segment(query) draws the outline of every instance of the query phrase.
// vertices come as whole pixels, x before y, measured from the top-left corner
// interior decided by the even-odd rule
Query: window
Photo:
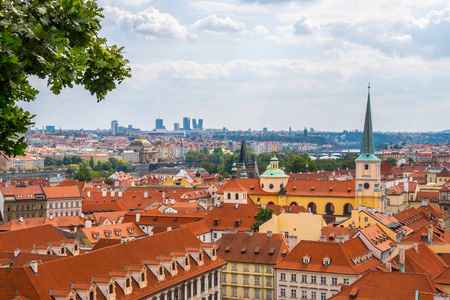
[[[258,299],[260,298],[260,290],[258,289],[257,288],[254,292],[255,298]]]
[[[271,183],[269,186],[270,189],[273,189],[274,187],[273,183],[272,185]]]
[[[237,297],[237,288],[233,287],[232,290],[232,297]]]
[[[337,285],[337,278],[333,277],[332,280],[332,285],[335,285],[333,286]]]
[[[302,280],[301,281],[302,283],[306,283],[307,281],[307,275],[302,275]]]
[[[89,294],[89,300],[94,300],[95,299],[94,295],[94,291],[90,291]]]
[[[144,282],[145,280],[145,273],[143,273],[145,272],[141,273],[141,282]]]
[[[237,264],[232,264],[232,270],[236,271],[237,269]]]
[[[239,196],[237,192],[235,195],[235,200],[239,200]]]
[[[244,284],[248,285],[249,283],[249,277],[248,276],[244,276]]]
[[[217,233],[214,233],[214,239],[217,239]]]
[[[266,299],[270,300],[271,298],[272,300],[272,291],[268,290],[267,292],[266,290]]]
[[[224,287],[222,287],[221,290],[222,295],[225,296],[226,296],[226,290],[228,290]],[[191,296],[188,296],[188,300],[190,297]],[[188,295],[191,295],[189,293],[188,291]]]
[[[266,286],[272,286],[272,278],[266,278]]]
[[[248,272],[249,270],[249,265],[248,264],[244,264],[243,267],[244,271]]]
[[[113,294],[113,284],[110,284],[109,287],[109,294]]]
[[[364,168],[365,166],[365,170],[369,170],[369,165],[367,164],[365,164]]]
[[[295,289],[291,289],[291,298],[295,298],[297,297],[296,294],[297,296],[296,291]]]
[[[311,294],[311,299],[317,299],[317,295],[316,297],[317,293],[314,291],[312,291]]]
[[[266,273],[271,273],[272,271],[272,267],[271,266],[267,266],[266,269]]]
[[[321,277],[321,284],[326,284],[326,277],[322,276]]]
[[[307,291],[303,290],[302,289],[302,294],[301,298],[304,299],[308,298],[307,297]]]
[[[237,283],[237,276],[236,275],[232,275],[232,283]]]
[[[126,287],[129,288],[130,286],[130,280],[128,277],[126,280]]]
[[[315,285],[316,281],[316,276],[315,275],[311,275],[311,283],[314,283]]]
[[[222,274],[222,276],[221,281],[225,283],[226,281],[226,274]]]
[[[349,285],[349,279],[345,278],[343,280],[343,284],[345,285]]]
[[[286,281],[286,274],[284,273],[280,273],[280,281]]]
[[[231,193],[228,193],[227,195],[227,199],[231,199]]]
[[[326,300],[326,292],[321,292],[321,300]]]
[[[260,266],[259,265],[255,265],[255,272],[260,273]]]
[[[255,277],[254,279],[255,281],[255,285],[258,285],[259,287],[260,283],[260,277]]]
[[[368,217],[364,217],[364,221],[367,222],[368,222]]]
[[[291,274],[291,282],[296,282],[297,281],[296,274]]]
[[[286,297],[286,289],[285,288],[281,288],[280,291],[280,296],[282,297]]]
[[[245,288],[247,289],[244,289],[244,298],[249,298],[249,289]]]

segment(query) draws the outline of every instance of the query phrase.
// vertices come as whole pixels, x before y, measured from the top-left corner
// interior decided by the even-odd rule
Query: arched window
[[[312,213],[316,214],[317,212],[317,207],[315,203],[314,202],[310,202],[308,205],[308,211],[310,211]]]
[[[350,216],[351,214],[351,212],[353,208],[351,204],[348,203],[344,205],[344,209],[343,214],[346,216]]]
[[[267,205],[274,205],[274,202],[270,201],[272,202],[268,202]]]
[[[295,202],[291,202],[290,205],[291,206],[297,206],[299,205]]]
[[[239,194],[237,192],[235,195],[235,200],[238,200],[239,198]]]
[[[227,199],[231,199],[231,193],[228,193],[227,195]]]
[[[331,215],[334,214],[334,205],[331,203],[327,203],[326,208],[325,206],[326,213],[327,215]]]

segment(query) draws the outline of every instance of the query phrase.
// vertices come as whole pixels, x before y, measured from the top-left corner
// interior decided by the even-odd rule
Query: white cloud
[[[306,35],[311,34],[316,26],[312,24],[311,20],[307,16],[303,16],[297,20],[293,23],[293,26],[295,30],[295,34],[300,35]]]
[[[219,2],[207,1],[189,1],[188,6],[203,12],[211,14],[224,13],[249,14],[254,14],[271,12],[269,7],[260,5],[256,3],[250,4],[243,4],[235,1],[227,2],[223,2],[217,1]]]
[[[232,20],[230,17],[220,18],[215,15],[210,15],[200,20],[196,21],[193,27],[202,30],[216,32],[234,32],[243,31],[245,28],[245,24],[241,22]]]
[[[160,36],[177,38],[186,39],[186,38],[195,40],[199,37],[196,35],[189,34],[186,26],[181,25],[178,19],[167,13],[161,13],[158,9],[151,7],[141,12],[134,14],[124,10],[115,7],[105,6],[105,13],[115,20],[116,25],[126,30],[133,31],[143,35],[150,39],[154,39],[156,36]]]
[[[254,27],[253,31],[258,34],[263,35],[269,34],[269,30],[264,26],[263,25],[259,25]]]

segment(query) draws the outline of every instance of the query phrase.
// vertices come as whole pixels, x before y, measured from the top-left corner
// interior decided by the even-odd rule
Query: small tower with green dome
[[[231,169],[232,180],[235,180],[237,177],[237,170],[235,161],[233,161],[232,170]]]
[[[278,193],[282,186],[286,186],[289,179],[289,176],[285,174],[285,172],[279,168],[279,162],[275,154],[271,159],[269,164],[266,170],[260,177],[260,184],[262,189],[267,192]]]
[[[243,164],[242,169],[240,176],[240,178],[247,178],[246,168],[245,164]]]

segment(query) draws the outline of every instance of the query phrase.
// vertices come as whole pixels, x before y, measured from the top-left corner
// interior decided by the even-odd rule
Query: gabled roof
[[[388,161],[386,160],[385,160],[382,165],[381,168],[381,175],[392,175],[393,173],[392,174],[392,169]]]
[[[37,185],[28,185],[30,186],[20,187],[1,187],[0,190],[4,197],[5,196],[14,196],[17,201],[24,200],[22,201],[32,200],[36,200],[35,194],[36,195],[38,194],[43,196],[44,192],[41,186]]]
[[[217,255],[228,262],[239,262],[263,264],[269,264],[274,265],[282,259],[288,252],[289,248],[285,239],[281,234],[272,234],[272,237],[268,237],[267,233],[254,233],[250,236],[243,232],[239,232],[236,234],[224,234],[216,243],[218,247]]]
[[[361,274],[373,268],[381,263],[381,261],[372,256],[372,252],[365,246],[359,238],[354,238],[343,243],[313,241],[302,241],[279,263],[274,267],[280,269],[299,270],[306,271],[345,274]],[[327,256],[331,258],[331,262],[328,266],[323,264],[323,259]],[[302,258],[308,255],[311,257],[309,264],[303,263]],[[354,260],[359,260],[359,263],[355,264]]]
[[[436,175],[438,176],[436,177],[450,177],[450,173],[447,168],[444,167],[440,173]]]
[[[430,223],[424,214],[420,212],[414,207],[411,207],[407,209],[399,212],[394,215],[399,221],[401,224],[406,225],[415,231],[416,231],[429,224],[431,224]]]
[[[67,239],[56,229],[50,225],[44,225],[40,226],[24,229],[0,233],[0,251],[13,251],[18,248],[31,248],[35,244],[46,244],[50,241],[61,241]]]
[[[376,248],[382,251],[385,251],[391,248],[393,243],[395,246],[395,242],[382,230],[378,224],[375,224],[362,229],[359,229],[360,234],[364,235],[369,242]]]
[[[328,299],[337,300],[345,299],[368,300],[376,299],[393,300],[407,300],[416,299],[416,291],[434,293],[442,293],[445,291],[439,286],[426,274],[401,273],[395,272],[383,272],[372,270],[350,285],[342,287],[342,291]]]
[[[46,195],[47,199],[69,198],[76,198],[81,197],[80,189],[79,189],[78,185],[74,186],[61,186],[43,187],[43,189]]]
[[[210,231],[210,229],[206,220],[204,219],[201,220],[181,225],[181,227],[184,227],[189,229],[193,234],[197,236],[202,234],[209,233]]]

